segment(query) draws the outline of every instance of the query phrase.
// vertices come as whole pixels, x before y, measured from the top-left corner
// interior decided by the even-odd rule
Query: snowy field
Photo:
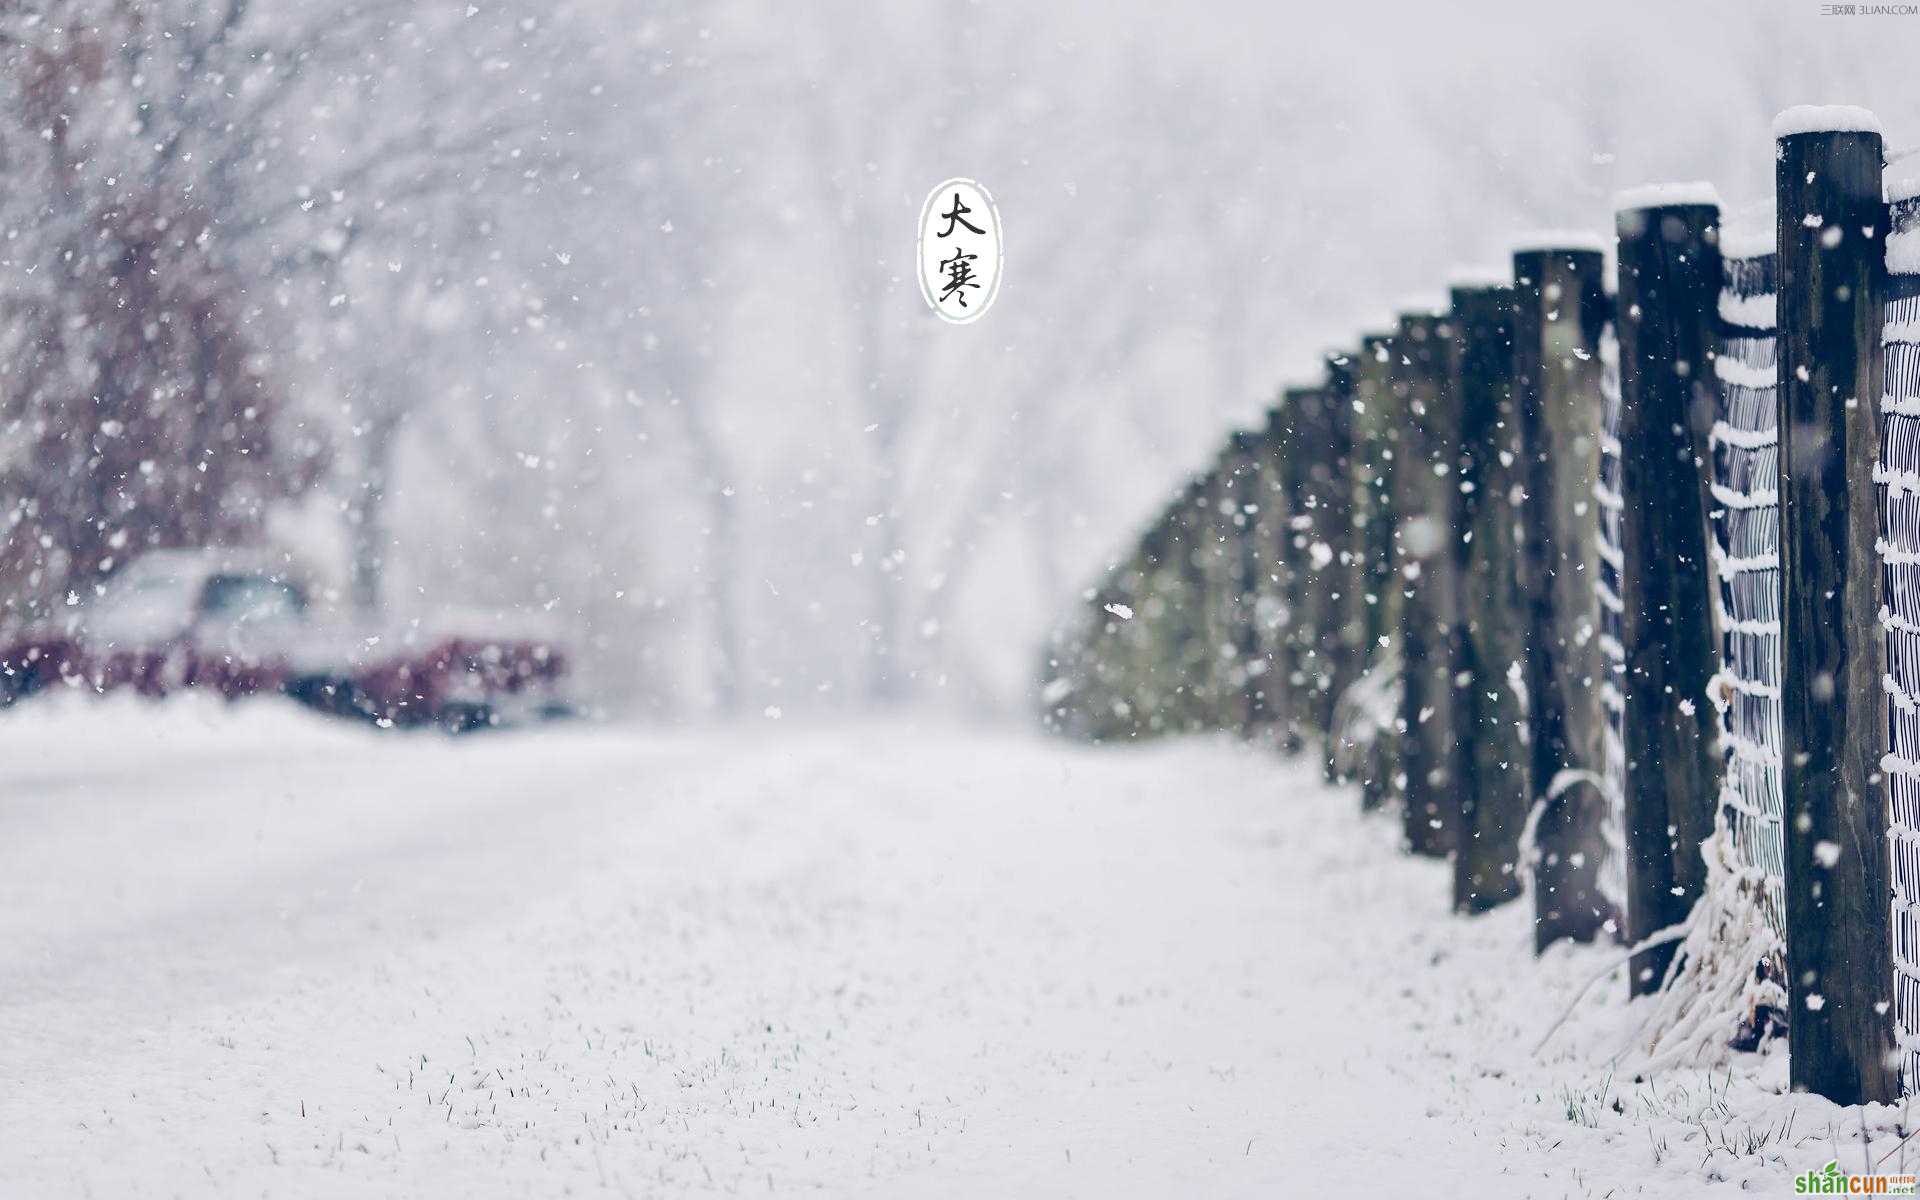
[[[1855,1117],[1814,1098],[1783,1096],[1781,1057],[1643,1082],[1607,1061],[1637,1018],[1606,980],[1537,1056],[1534,1046],[1608,952],[1559,953],[1534,964],[1521,910],[1471,922],[1444,915],[1445,868],[1396,856],[1390,822],[1365,820],[1309,772],[1220,741],[1095,751],[1012,732],[896,723],[669,732],[590,727],[464,739],[374,735],[264,703],[247,708],[28,705],[0,719],[12,766],[0,789],[0,1194],[7,1196],[768,1194],[990,1196],[1259,1196],[1381,1192],[1449,1196],[1693,1196],[1714,1179],[1726,1190],[1790,1195],[1797,1170],[1897,1152],[1898,1111],[1872,1110],[1864,1148]]]

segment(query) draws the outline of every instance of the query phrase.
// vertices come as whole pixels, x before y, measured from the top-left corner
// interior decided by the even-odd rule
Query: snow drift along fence
[[[1652,1063],[1748,1048],[1786,1028],[1793,1083],[1843,1102],[1893,1099],[1920,1081],[1920,182],[1885,184],[1878,125],[1856,108],[1786,112],[1775,127],[1775,216],[1759,238],[1724,234],[1712,190],[1694,184],[1623,195],[1611,242],[1558,234],[1517,248],[1510,278],[1459,280],[1443,309],[1411,312],[1326,358],[1322,378],[1292,387],[1157,515],[1049,644],[1040,676],[1046,723],[1095,741],[1227,728],[1284,752],[1309,751],[1331,782],[1356,785],[1367,806],[1399,810],[1409,850],[1452,859],[1454,907],[1470,913],[1530,895],[1539,940],[1609,938],[1635,945],[1630,988],[1655,993],[1644,1050]],[[1618,295],[1604,290],[1602,250],[1617,255]]]

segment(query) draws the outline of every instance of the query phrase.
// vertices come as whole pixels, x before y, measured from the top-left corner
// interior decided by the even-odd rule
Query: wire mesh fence
[[[1908,1091],[1920,1077],[1920,903],[1920,702],[1920,536],[1920,277],[1898,253],[1903,235],[1920,228],[1920,199],[1903,199],[1892,205],[1888,293],[1882,335],[1885,392],[1881,399],[1882,457],[1875,472],[1883,518],[1883,534],[1878,546],[1883,571],[1884,597],[1880,618],[1887,642],[1889,752],[1882,764],[1887,778],[1896,1032]]]
[[[1603,828],[1608,852],[1598,880],[1602,893],[1618,912],[1626,909],[1624,789],[1627,759],[1623,739],[1626,657],[1622,636],[1623,603],[1621,576],[1623,566],[1620,421],[1621,413],[1620,348],[1615,328],[1610,322],[1600,337],[1600,364],[1599,472],[1593,491],[1598,517],[1598,569],[1595,579],[1599,627],[1597,635],[1603,674],[1600,686],[1602,717],[1601,775],[1608,813]]]
[[[1747,883],[1761,899],[1768,924],[1780,937],[1785,934],[1783,812],[1781,773],[1780,643],[1781,639],[1775,305],[1775,256],[1770,253],[1746,258],[1724,257],[1720,312],[1723,328],[1720,353],[1715,362],[1717,408],[1710,438],[1712,552],[1718,585],[1714,597],[1721,636],[1721,668],[1710,695],[1720,712],[1725,767],[1719,803],[1736,865]]]

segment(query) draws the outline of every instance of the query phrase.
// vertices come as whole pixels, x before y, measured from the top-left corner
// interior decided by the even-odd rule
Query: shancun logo
[[[1794,1187],[1795,1195],[1916,1195],[1916,1178],[1915,1174],[1878,1174],[1852,1175],[1839,1168],[1837,1161],[1830,1161],[1819,1171],[1808,1170],[1795,1178]]]
[[[921,213],[918,247],[919,278],[926,301],[942,319],[955,323],[968,323],[982,317],[997,295],[1003,263],[1002,234],[997,208],[983,186],[971,180],[955,178],[940,184],[929,196]]]

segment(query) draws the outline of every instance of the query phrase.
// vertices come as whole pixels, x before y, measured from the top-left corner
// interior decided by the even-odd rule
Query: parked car
[[[553,637],[524,623],[476,616],[373,623],[318,612],[309,580],[283,556],[262,551],[170,550],[149,552],[110,579],[97,597],[72,603],[64,614],[0,643],[0,707],[61,685],[103,694],[124,689],[155,697],[194,687],[232,698],[277,692],[322,712],[391,727],[438,726],[455,732],[562,715],[571,710],[560,690],[567,664]]]

